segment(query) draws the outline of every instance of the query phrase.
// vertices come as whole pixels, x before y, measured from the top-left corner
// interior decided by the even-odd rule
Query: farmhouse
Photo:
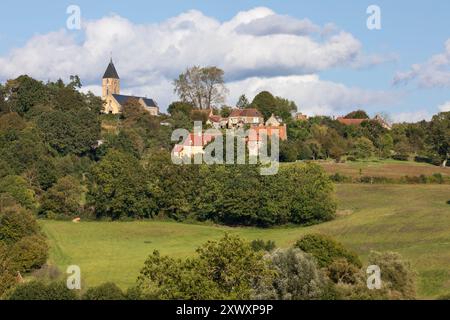
[[[144,97],[124,95],[120,95],[120,78],[114,65],[112,58],[104,74],[102,82],[102,99],[104,103],[104,108],[103,112],[110,114],[120,114],[122,111],[125,104],[133,100],[136,101],[146,109],[150,114],[155,116],[159,115],[159,108],[156,102],[152,99]]]

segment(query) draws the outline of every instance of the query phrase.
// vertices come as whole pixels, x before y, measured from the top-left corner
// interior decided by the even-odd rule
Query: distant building
[[[128,102],[134,100],[144,107],[150,114],[155,116],[159,115],[159,108],[156,102],[152,99],[144,97],[123,95],[120,94],[120,78],[114,65],[112,59],[111,60],[104,74],[102,82],[102,99],[104,102],[104,108],[103,112],[110,114],[119,114],[123,111],[123,106]]]
[[[300,112],[298,113],[296,113],[295,116],[295,120],[298,121],[307,121],[308,119],[307,115],[305,115]]]
[[[262,114],[258,110],[253,108],[245,109],[240,109],[234,108],[228,118],[228,124],[227,122],[228,128],[244,127],[242,126],[247,125],[258,126],[264,124],[264,118]]]
[[[362,124],[363,122],[371,120],[369,119],[349,119],[342,117],[338,117],[337,120],[339,122],[342,124],[349,126],[349,125],[353,125],[358,126]]]
[[[265,126],[270,126],[277,127],[282,125],[283,121],[280,117],[278,117],[273,114],[272,114],[270,118],[266,121]]]
[[[350,125],[358,126],[367,121],[373,121],[377,122],[384,128],[388,130],[392,129],[391,125],[382,117],[380,115],[376,115],[373,119],[349,119],[342,117],[338,117],[336,120],[342,124],[349,126]]]

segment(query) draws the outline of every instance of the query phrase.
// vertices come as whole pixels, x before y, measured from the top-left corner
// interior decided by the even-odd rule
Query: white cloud
[[[397,113],[392,115],[392,120],[396,123],[404,123],[402,122],[413,123],[418,122],[424,120],[430,120],[432,116],[431,115],[427,110],[417,110],[419,111],[407,112]]]
[[[397,72],[392,82],[397,85],[400,84],[406,84],[413,81],[417,81],[418,85],[425,88],[440,87],[450,87],[450,39],[448,39],[445,44],[445,48],[444,52],[433,56],[426,62],[422,64],[413,64],[409,70],[402,72]]]
[[[439,106],[438,105],[438,109],[442,112],[449,112],[450,110],[450,101],[446,102],[443,104]]]
[[[380,91],[370,91],[357,88],[350,88],[338,83],[320,80],[317,75],[306,75],[304,76],[290,76],[266,78],[250,78],[240,81],[234,82],[229,84],[230,92],[230,101],[237,101],[239,95],[245,92],[250,99],[260,92],[266,90],[278,95],[289,99],[295,101],[300,111],[309,115],[332,115],[336,113],[344,113],[352,110],[356,107],[362,106],[366,107],[384,105],[393,103],[399,96],[386,92]]]
[[[257,88],[272,88],[275,94],[292,98],[310,113],[323,112],[331,113],[335,109],[375,103],[387,99],[383,93],[366,91],[355,88],[348,88],[340,84],[321,81],[313,74],[335,67],[356,67],[362,63],[378,63],[382,60],[363,55],[361,43],[351,34],[338,29],[331,24],[317,26],[307,19],[301,20],[277,14],[268,8],[260,7],[248,11],[240,12],[228,21],[221,22],[198,11],[192,10],[157,24],[135,24],[125,18],[115,15],[85,22],[81,31],[77,33],[62,30],[32,37],[23,48],[14,49],[0,59],[0,79],[5,80],[25,73],[42,80],[68,79],[69,75],[79,74],[86,88],[100,94],[100,81],[112,52],[122,83],[123,92],[154,97],[163,108],[174,98],[171,82],[180,72],[193,65],[215,65],[225,70],[231,92],[230,101],[248,90],[249,95],[255,95]]]

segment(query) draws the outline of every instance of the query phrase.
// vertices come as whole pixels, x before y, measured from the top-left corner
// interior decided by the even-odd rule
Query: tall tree
[[[210,109],[213,105],[223,103],[225,100],[226,95],[228,91],[224,82],[224,71],[216,67],[204,67],[194,66],[194,67],[187,69],[185,73],[179,75],[178,79],[174,80],[174,92],[178,94],[181,100],[192,104],[199,109]]]
[[[434,152],[439,156],[441,163],[442,167],[446,167],[448,159],[450,156],[450,112],[442,112],[433,117],[430,123],[429,134],[429,141]]]
[[[244,94],[240,96],[238,101],[236,105],[236,107],[240,109],[244,109],[249,107],[250,103],[245,94]]]

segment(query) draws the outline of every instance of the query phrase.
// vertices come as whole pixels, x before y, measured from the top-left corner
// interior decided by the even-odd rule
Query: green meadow
[[[288,247],[305,233],[318,232],[330,235],[356,251],[365,259],[371,250],[399,252],[410,261],[417,274],[417,289],[420,298],[433,298],[446,293],[450,293],[450,203],[450,185],[383,185],[341,184],[336,186],[336,195],[338,203],[338,217],[334,221],[310,227],[287,227],[268,229],[246,228],[233,228],[211,225],[190,224],[162,221],[124,222],[82,222],[78,224],[70,222],[44,221],[40,222],[51,244],[50,262],[65,271],[68,265],[75,264],[81,267],[83,281],[85,286],[92,286],[111,281],[124,288],[133,285],[146,258],[154,250],[159,250],[162,254],[183,258],[195,254],[195,249],[206,241],[220,238],[226,232],[237,234],[249,240],[257,239],[274,240],[278,247]]]

